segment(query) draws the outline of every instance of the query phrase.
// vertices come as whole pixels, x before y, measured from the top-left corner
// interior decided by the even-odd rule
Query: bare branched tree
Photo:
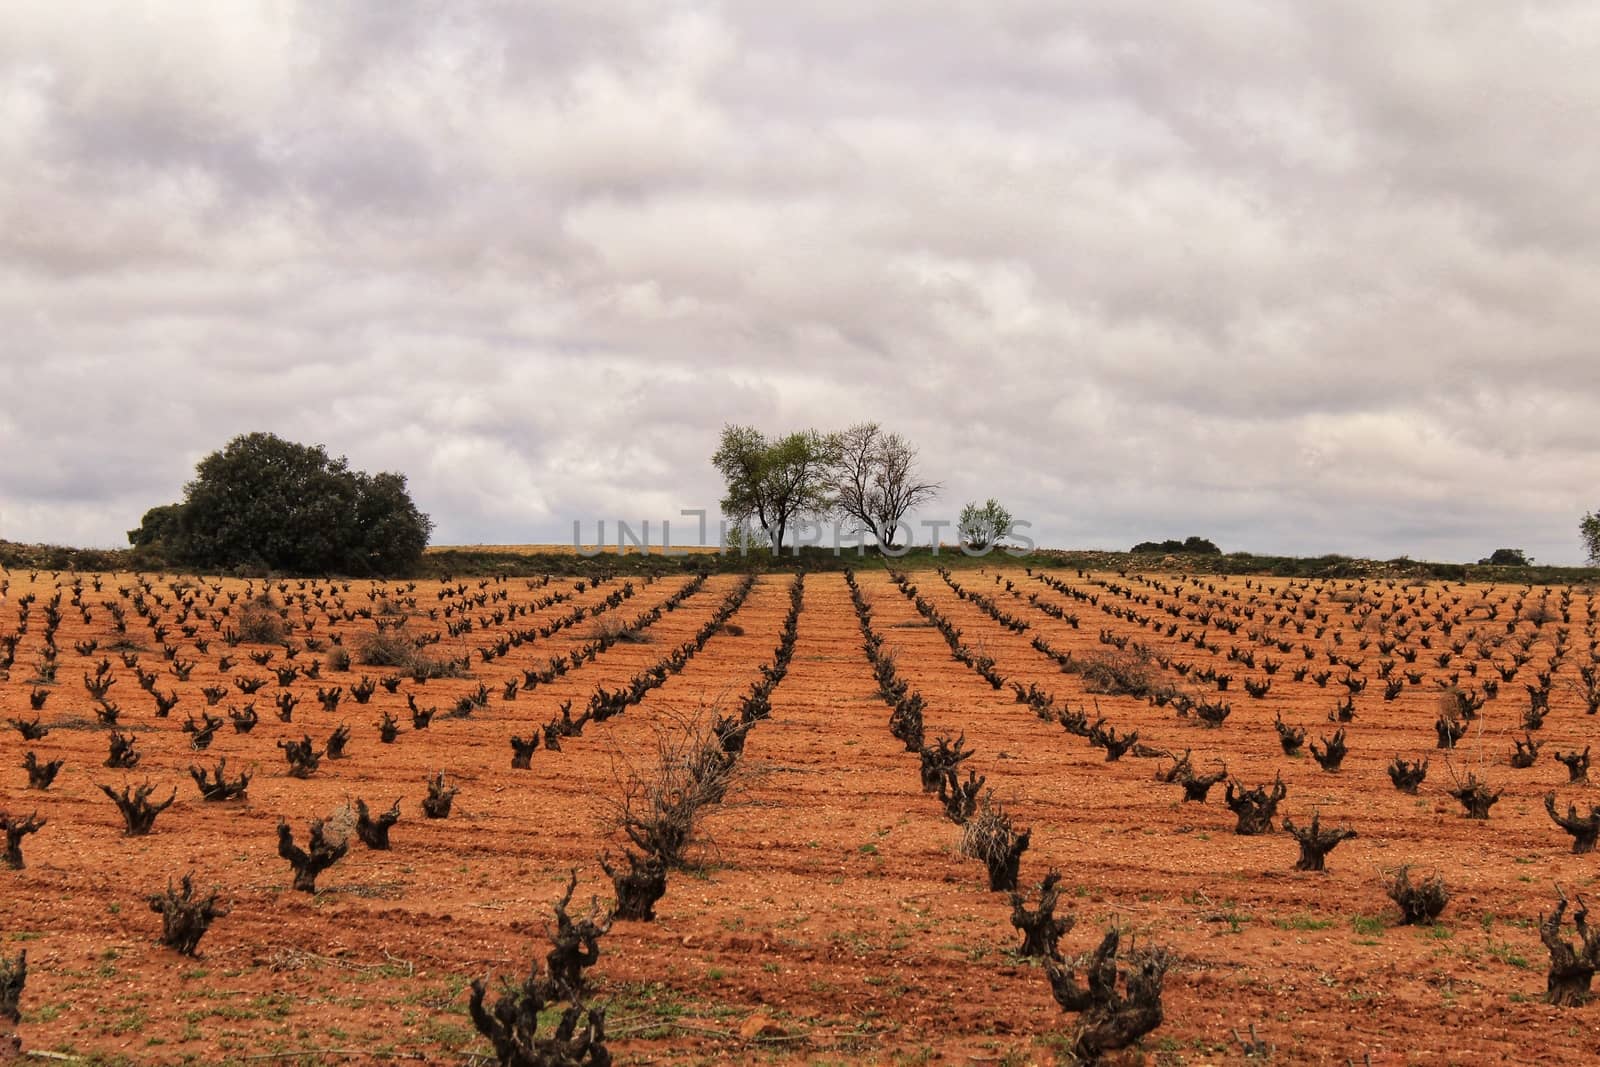
[[[870,532],[883,547],[896,548],[899,527],[906,515],[919,505],[933,498],[940,487],[938,483],[919,481],[917,473],[917,449],[898,433],[885,433],[877,423],[860,423],[839,434],[837,506],[843,514],[857,523],[863,533]]]

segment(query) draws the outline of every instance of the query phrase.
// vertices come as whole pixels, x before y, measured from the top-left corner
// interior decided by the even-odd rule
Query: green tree
[[[1600,512],[1586,514],[1580,522],[1580,531],[1588,557],[1588,561],[1592,564],[1600,565]]]
[[[1013,522],[1012,515],[993,498],[989,498],[981,508],[976,502],[969,502],[959,514],[958,527],[962,543],[973,551],[984,552],[995,546],[1001,539],[1010,533]]]
[[[173,542],[183,508],[178,504],[169,504],[154,507],[146,511],[137,529],[128,531],[128,540],[134,547],[147,547]]]
[[[1130,553],[1151,553],[1220,555],[1221,551],[1215,543],[1208,539],[1192,535],[1181,541],[1174,539],[1167,539],[1159,542],[1153,541],[1140,542],[1130,549]]]
[[[374,476],[350,469],[344,457],[331,458],[322,445],[305,446],[265,432],[242,435],[200,461],[182,503],[150,509],[139,529],[129,532],[130,543],[158,545],[175,561],[203,569],[247,565],[305,573],[399,573],[415,565],[426,545],[432,522],[410,499],[403,475],[385,472]]]
[[[358,488],[356,523],[359,534],[359,548],[366,567],[374,573],[399,573],[413,568],[426,549],[432,526],[431,519],[419,510],[409,494],[406,476],[392,472],[381,472],[375,475],[357,474]]]
[[[1479,561],[1479,565],[1506,566],[1531,566],[1533,561],[1527,557],[1523,550],[1510,548],[1498,548],[1489,556]]]
[[[798,431],[772,441],[754,427],[725,425],[712,462],[725,480],[726,492],[720,507],[725,517],[742,524],[754,520],[776,548],[782,545],[785,537],[798,519],[826,516],[833,507],[831,474],[838,456],[838,438],[812,430]]]

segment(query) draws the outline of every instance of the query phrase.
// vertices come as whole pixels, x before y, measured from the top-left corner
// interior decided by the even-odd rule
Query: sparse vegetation
[[[1537,569],[1473,585],[1369,577],[1223,580],[1198,571],[1209,555],[1078,574],[1054,558],[822,578],[819,614],[799,621],[806,580],[778,573],[702,578],[692,557],[621,580],[601,558],[577,580],[487,573],[418,581],[0,572],[0,719],[11,719],[11,800],[35,797],[39,815],[2,814],[12,886],[0,939],[28,943],[42,983],[22,1022],[34,1045],[94,1061],[141,1035],[145,1058],[222,1062],[245,1055],[496,1060],[495,1038],[479,1044],[467,984],[488,954],[541,928],[524,907],[580,827],[549,824],[567,797],[615,798],[591,872],[608,890],[572,909],[586,875],[558,868],[567,890],[548,921],[553,953],[533,970],[544,1005],[522,1031],[560,1057],[588,1039],[590,1010],[602,1010],[605,1056],[678,1055],[691,1044],[720,1059],[916,1057],[903,1005],[929,1005],[971,965],[1009,1002],[1047,965],[1081,1015],[1055,1035],[1005,1029],[978,1004],[950,1017],[951,1040],[1000,1060],[1109,1058],[1150,1011],[1133,1009],[1149,945],[1169,941],[1166,958],[1243,959],[1263,992],[1294,984],[1296,1003],[1281,1016],[1240,1016],[1228,988],[1173,970],[1186,994],[1134,1058],[1284,1055],[1294,1012],[1336,1014],[1356,1039],[1371,1041],[1390,993],[1441,998],[1442,1011],[1406,1022],[1407,1039],[1433,1040],[1465,993],[1522,1002],[1534,935],[1550,922],[1509,901],[1594,844],[1600,821],[1583,787],[1599,637],[1589,588],[1532,585]],[[151,998],[127,945],[156,935],[128,913],[222,901],[215,964],[186,964]],[[81,803],[101,762],[171,782],[186,766],[197,790],[182,803],[120,784],[105,794],[163,830],[150,844],[116,839],[111,809]],[[1489,833],[1450,923],[1451,872],[1396,868],[1350,879],[1404,843],[1416,857]],[[1555,921],[1552,988],[1563,1004],[1580,1000],[1588,916],[1572,943],[1571,904]],[[502,1037],[516,1032],[526,984],[484,984],[479,1012]],[[1086,922],[1123,924],[1114,952],[1075,958],[1067,942]],[[744,896],[771,869],[802,881],[804,901]],[[152,863],[175,855],[203,865],[212,889],[172,883]],[[674,973],[651,992],[606,970],[621,956],[630,975],[662,962]],[[1372,962],[1403,950],[1433,963],[1391,974]],[[861,1004],[849,1026],[794,1004]],[[1442,785],[1424,757],[1444,723],[1448,736]],[[603,937],[658,913],[667,925],[653,936]],[[904,971],[902,949],[931,936],[928,967]],[[1328,862],[1335,876],[1283,875],[1293,837],[1304,872]],[[261,606],[280,633],[263,642],[244,616]],[[63,934],[103,931],[87,962]],[[1208,856],[1219,848],[1250,858],[1220,875]],[[1475,806],[1495,819],[1484,829],[1446,816]],[[639,756],[653,722],[677,741]],[[317,1022],[272,983],[319,1002]],[[1270,936],[1279,951],[1250,956],[1251,931]],[[1370,795],[1380,766],[1403,794]],[[1335,855],[1349,820],[1368,838]],[[1097,982],[1116,996],[1098,1009],[1083,996]],[[1512,1041],[1488,1036],[1485,1055],[1512,1055]],[[1474,964],[1470,987],[1449,966],[1451,956]],[[262,820],[282,821],[277,861]],[[1223,1016],[1190,1011],[1197,989]],[[971,913],[979,886],[1005,893]],[[996,919],[1017,937],[977,933]],[[1207,800],[1225,782],[1228,812]],[[778,688],[793,664],[802,683]]]
[[[457,661],[438,659],[425,654],[413,641],[402,627],[390,630],[365,632],[358,639],[353,660],[346,649],[343,665],[335,669],[348,670],[351,662],[364,666],[391,668],[407,673],[415,680],[464,677],[466,673]]]
[[[1145,698],[1155,689],[1156,678],[1155,667],[1148,655],[1137,651],[1105,652],[1081,657],[1079,671],[1084,681],[1087,692],[1095,694]]]

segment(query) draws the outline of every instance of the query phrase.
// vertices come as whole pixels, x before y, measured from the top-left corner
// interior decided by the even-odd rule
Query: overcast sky
[[[148,506],[177,499],[198,458],[251,429],[324,444],[360,469],[404,471],[440,543],[570,541],[573,519],[670,517],[721,495],[708,459],[724,422],[750,422],[770,432],[874,419],[916,441],[947,516],[968,499],[998,496],[1047,546],[1127,548],[1134,540],[1203,534],[1230,550],[1471,559],[1511,546],[1553,563],[1580,561],[1577,520],[1600,505],[1600,4],[1281,1],[639,3],[185,3],[9,4],[0,10],[0,538],[115,546]]]

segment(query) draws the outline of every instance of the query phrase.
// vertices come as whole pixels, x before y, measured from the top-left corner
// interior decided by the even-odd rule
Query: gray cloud
[[[778,429],[876,419],[916,439],[949,514],[971,497],[1000,496],[1047,544],[1121,547],[1143,538],[1207,534],[1229,549],[1474,558],[1511,545],[1553,562],[1577,561],[1576,518],[1593,507],[1600,410],[1600,221],[1583,211],[1600,159],[1590,128],[1600,97],[1590,66],[1600,24],[1592,5],[1162,3],[1156,1],[744,5],[628,2],[521,5],[24,5],[0,14],[0,442],[0,537],[114,545],[149,505],[176,498],[197,459],[236,433],[262,428],[326,445],[361,468],[404,470],[443,542],[565,540],[574,518],[668,518],[721,495],[707,458],[725,421]]]

